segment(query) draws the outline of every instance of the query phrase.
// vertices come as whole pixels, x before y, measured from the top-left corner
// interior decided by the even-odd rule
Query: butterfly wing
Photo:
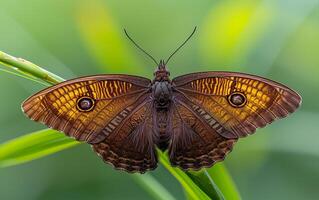
[[[178,77],[172,80],[173,90],[174,90],[172,107],[171,142],[169,148],[169,152],[171,163],[184,169],[199,169],[203,167],[210,167],[216,162],[224,159],[227,154],[231,151],[238,138],[254,133],[256,129],[270,123],[276,119],[283,118],[297,109],[301,102],[301,97],[295,92],[281,84],[256,76],[239,73],[223,72],[205,72],[190,74]]]
[[[187,100],[181,95],[176,95],[171,111],[172,120],[171,121],[171,141],[169,147],[169,153],[170,161],[173,166],[178,166],[185,170],[191,169],[198,170],[203,167],[211,167],[215,163],[224,159],[227,154],[231,151],[234,144],[236,143],[237,139],[229,139],[221,136],[215,129],[211,127],[197,114],[192,110],[192,106],[183,102]]]
[[[263,127],[277,119],[285,117],[296,110],[301,103],[301,98],[296,92],[281,84],[261,77],[241,73],[225,72],[204,72],[200,73],[195,73],[182,76],[176,78],[172,81],[175,92],[185,97],[178,99],[184,103],[192,105],[192,111],[197,114],[204,120],[222,136],[226,138],[235,138],[244,137],[255,132],[256,128]]]
[[[157,166],[157,159],[155,150],[156,136],[153,117],[154,111],[153,102],[152,100],[148,100],[137,106],[131,115],[122,122],[121,126],[117,127],[112,134],[100,143],[92,145],[94,150],[105,162],[109,163],[114,167],[118,169],[122,169],[128,172],[136,172],[143,173],[149,170],[154,170]]]
[[[48,126],[65,133],[67,135],[81,141],[85,141],[89,143],[97,143],[102,141],[112,133],[127,118],[134,112],[135,108],[149,97],[150,92],[149,88],[151,81],[145,78],[125,75],[100,75],[96,76],[90,76],[67,81],[48,88],[30,97],[22,104],[22,108],[26,115],[33,120],[41,122]],[[78,106],[83,106],[90,109],[83,110]],[[79,102],[82,98],[87,99],[87,101]]]

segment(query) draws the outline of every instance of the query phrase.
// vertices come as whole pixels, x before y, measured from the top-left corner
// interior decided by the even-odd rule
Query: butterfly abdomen
[[[162,110],[158,112],[157,111],[156,121],[158,133],[157,140],[155,141],[157,141],[156,145],[163,151],[167,149],[169,142],[170,138],[171,140],[168,124],[169,124],[168,119],[168,111],[166,110]]]

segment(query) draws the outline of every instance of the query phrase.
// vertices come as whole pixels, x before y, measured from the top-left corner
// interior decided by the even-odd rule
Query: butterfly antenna
[[[166,65],[173,56],[183,47],[194,34],[197,28],[196,25],[194,29],[192,32],[184,42],[172,53],[166,61],[165,64]]]
[[[156,63],[157,67],[159,64],[154,57],[147,52],[134,41],[129,35],[126,30],[125,28],[124,30],[125,34],[130,41],[140,50],[148,56],[150,57],[148,58],[150,58]]]

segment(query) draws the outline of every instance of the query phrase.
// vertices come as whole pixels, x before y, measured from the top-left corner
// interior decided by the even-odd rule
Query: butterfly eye
[[[93,109],[95,101],[94,103],[94,100],[90,97],[82,97],[78,99],[77,102],[77,106],[78,110],[83,111],[91,111]]]
[[[246,104],[246,100],[247,102],[245,95],[243,93],[237,92],[235,92],[233,93],[228,96],[228,100],[230,104],[234,107],[242,107]]]

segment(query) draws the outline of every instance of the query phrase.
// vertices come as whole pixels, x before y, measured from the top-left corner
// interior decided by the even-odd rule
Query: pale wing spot
[[[103,90],[106,95],[106,98],[110,98],[111,96],[109,88],[110,88],[107,80],[106,82],[105,80],[104,85],[104,90]]]
[[[127,86],[126,82],[123,82],[123,90],[125,94],[127,91]]]
[[[113,94],[115,93],[114,88],[111,82],[108,82],[108,87],[106,88],[110,88],[110,97],[116,96]]]
[[[114,91],[117,96],[118,94],[118,86],[113,80],[112,84],[113,82],[113,86],[115,89],[115,91]]]

